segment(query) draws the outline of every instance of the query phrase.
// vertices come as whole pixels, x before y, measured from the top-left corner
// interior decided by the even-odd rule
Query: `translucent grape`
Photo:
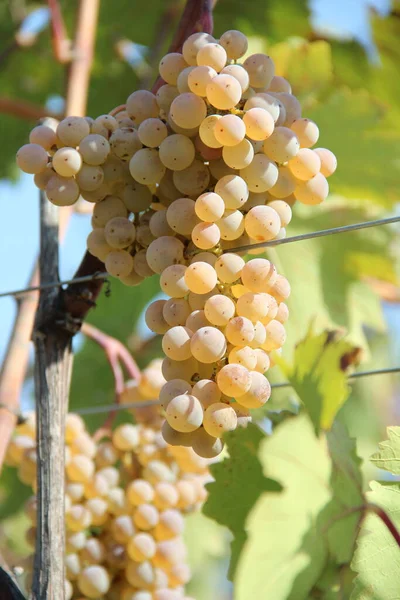
[[[201,362],[208,364],[213,363],[221,359],[224,355],[226,351],[226,340],[224,334],[215,327],[207,326],[199,329],[193,333],[190,344],[192,353],[195,358]]]
[[[244,231],[244,218],[242,213],[238,210],[226,210],[222,218],[216,222],[220,230],[221,238],[224,240],[237,240],[241,236]]]
[[[226,146],[223,148],[222,155],[225,162],[228,166],[236,170],[243,169],[250,165],[253,159],[254,155],[254,150],[252,145],[250,141],[244,138],[240,143],[234,146]]]
[[[159,156],[162,163],[169,169],[175,171],[179,171],[185,169],[190,166],[194,159],[195,155],[195,149],[192,141],[186,136],[179,134],[174,134],[169,136],[161,143],[159,151]]]
[[[209,322],[205,315],[204,310],[198,309],[191,312],[186,321],[185,325],[194,332],[198,331],[200,328],[204,327],[209,326]]]
[[[127,545],[127,552],[130,558],[135,561],[140,562],[151,559],[155,555],[157,546],[155,540],[150,534],[146,533],[138,533],[132,537],[129,541]]]
[[[143,148],[133,155],[129,163],[129,169],[133,178],[140,183],[147,185],[156,184],[160,182],[165,173],[165,167],[161,161],[157,149]]]
[[[152,485],[147,481],[143,479],[135,479],[129,483],[126,489],[126,493],[127,499],[130,504],[134,506],[138,506],[142,504],[147,504],[152,502],[154,498],[154,490]]]
[[[227,364],[217,373],[217,384],[222,393],[230,397],[238,398],[246,393],[251,388],[251,377],[250,372],[246,368],[239,364]]]
[[[58,124],[56,132],[58,138],[64,145],[74,147],[78,146],[83,139],[90,134],[90,127],[85,118],[70,116],[64,119]]]
[[[172,298],[182,298],[187,295],[189,290],[184,278],[187,267],[183,265],[171,265],[165,269],[161,275],[160,282],[160,286],[163,292]]]
[[[56,174],[54,174],[49,180],[46,186],[46,193],[48,200],[57,206],[72,206],[77,200],[79,198],[80,192],[79,188],[76,182],[73,178],[66,178]]]
[[[81,572],[78,577],[78,587],[81,593],[82,593],[89,598],[96,598],[108,592],[111,583],[109,575],[107,571],[104,567],[97,565],[90,565]]]
[[[208,223],[212,223],[216,221],[222,217],[224,213],[225,209],[225,205],[223,200],[219,194],[214,192],[206,192],[198,197],[195,203],[195,211],[198,217],[203,221]]]
[[[177,264],[183,262],[183,256],[184,246],[182,242],[175,238],[167,236],[163,236],[151,242],[148,248],[146,254],[147,261],[151,269],[156,273],[161,274],[164,269],[173,264]]]
[[[249,86],[249,76],[247,72],[241,65],[237,64],[226,65],[221,71],[220,74],[227,74],[232,76],[237,79],[241,86],[243,93],[247,90]]]
[[[211,160],[209,163],[209,169],[212,176],[217,180],[227,175],[236,174],[234,170],[226,164],[223,158],[220,158]]]
[[[170,114],[173,121],[180,127],[188,129],[199,127],[201,123],[207,115],[207,109],[204,100],[198,96],[190,92],[178,95],[173,101],[170,108]]]
[[[146,310],[145,315],[145,321],[150,330],[158,334],[164,334],[169,328],[169,326],[165,319],[163,315],[163,309],[166,302],[165,300],[156,300],[151,303]]]
[[[244,62],[243,66],[247,71],[249,75],[250,85],[256,88],[265,88],[269,86],[274,75],[275,69],[273,61],[270,57],[260,53],[249,56]]]
[[[280,118],[283,107],[284,116],[285,118],[286,114],[283,104],[279,102],[278,99],[269,94],[265,93],[257,93],[249,98],[244,105],[244,110],[247,111],[251,110],[255,108],[260,108],[268,112],[273,119],[274,123],[276,123],[281,120]]]
[[[283,200],[274,200],[268,203],[269,207],[276,211],[279,216],[281,223],[281,227],[285,227],[290,223],[292,216],[292,212],[291,208],[289,204]]]
[[[229,342],[236,346],[243,346],[247,345],[253,341],[254,337],[254,327],[251,321],[245,317],[237,316],[238,317],[231,318],[226,326],[225,331],[225,336]]]
[[[269,86],[269,91],[274,92],[284,92],[291,93],[291,86],[289,82],[283,77],[279,76],[274,76]]]
[[[316,205],[322,203],[327,198],[329,191],[329,185],[325,177],[320,173],[319,173],[307,181],[302,182],[295,188],[294,194],[297,200],[302,203],[308,205]]]
[[[80,504],[73,504],[66,512],[65,518],[66,526],[69,530],[74,532],[78,532],[82,531],[90,526],[91,522],[91,514],[89,510],[84,506]]]
[[[270,113],[263,108],[251,108],[243,115],[243,121],[246,130],[246,134],[250,139],[262,141],[270,137],[274,130],[274,120]]]
[[[155,238],[165,236],[175,235],[173,231],[169,225],[166,216],[166,210],[157,210],[151,217],[149,224],[150,230],[152,234]]]
[[[199,134],[200,138],[205,144],[211,148],[221,148],[222,144],[219,142],[215,136],[215,127],[218,122],[221,118],[221,115],[210,115],[204,119],[200,125],[199,130]]]
[[[181,361],[189,359],[192,355],[190,341],[191,343],[192,332],[187,327],[181,326],[175,326],[165,333],[162,340],[162,347],[166,356],[176,361]]]
[[[131,212],[140,212],[147,209],[151,203],[152,195],[148,187],[137,182],[131,180],[131,182],[124,187],[122,194],[122,199],[127,209]]]
[[[238,280],[241,275],[242,270],[245,264],[244,260],[239,256],[235,254],[230,253],[226,253],[219,258],[215,264],[215,269],[217,273],[219,279],[224,283],[230,284]]]
[[[182,48],[182,53],[185,60],[189,65],[197,65],[197,55],[199,50],[205,45],[209,43],[215,42],[214,38],[209,34],[201,32],[199,33],[195,33],[188,37],[185,41]]]
[[[276,320],[283,324],[284,323],[288,320],[289,316],[289,310],[287,306],[284,302],[280,302],[276,316],[275,315]]]
[[[178,510],[174,509],[166,509],[160,513],[160,517],[159,522],[155,528],[154,533],[155,538],[160,541],[172,539],[182,534],[184,527],[184,520],[181,514]]]
[[[314,122],[309,119],[304,118],[300,118],[293,121],[290,127],[297,137],[299,141],[302,148],[310,148],[318,141],[319,135],[319,131],[318,126]]]
[[[203,418],[203,409],[199,400],[194,396],[187,394],[182,394],[171,399],[166,408],[166,418],[170,426],[180,432],[185,433],[191,432],[197,429],[201,425]]]
[[[125,451],[131,451],[138,447],[139,441],[139,437],[138,428],[134,425],[127,423],[117,427],[113,433],[112,440],[115,447],[120,450]]]
[[[306,148],[302,148],[295,157],[290,160],[288,164],[288,167],[293,175],[298,179],[305,181],[307,181],[319,173],[321,166],[321,161],[319,155],[311,149]]]
[[[111,150],[112,153],[123,161],[128,161],[136,152],[142,148],[142,144],[139,138],[138,133],[133,127],[124,127],[116,130],[111,136],[109,141]]]
[[[164,421],[162,428],[162,436],[165,442],[171,446],[191,446],[191,434],[187,434],[179,432],[175,430],[169,425],[167,421]],[[158,505],[157,508],[161,508]]]
[[[133,258],[134,271],[140,276],[138,277],[144,278],[149,277],[153,275],[153,271],[149,266],[147,262],[146,254],[146,250],[144,249],[136,252]]]
[[[210,66],[205,65],[203,66],[199,66],[194,68],[190,68],[187,78],[187,82],[189,91],[199,96],[204,97],[206,96],[206,88],[208,84],[217,74],[216,70]]]
[[[257,206],[253,208],[246,214],[245,221],[245,229],[250,238],[260,242],[273,240],[277,236],[281,227],[281,222],[278,213],[268,205],[269,206]]]
[[[283,124],[287,127],[290,127],[293,122],[301,117],[301,106],[299,101],[293,94],[289,93],[276,93],[274,92],[270,95],[274,95],[278,100],[282,102],[285,108],[286,115],[285,120]]]
[[[177,189],[184,195],[197,197],[199,195],[208,187],[210,179],[210,173],[208,167],[202,162],[196,159],[195,159],[188,168],[178,171],[174,171],[173,176],[173,181]]]
[[[80,188],[85,191],[93,191],[97,189],[103,182],[104,178],[104,174],[103,170],[100,166],[96,166],[83,164],[80,170],[76,175],[76,180]]]
[[[32,129],[29,136],[29,142],[32,144],[37,144],[41,146],[47,151],[50,151],[52,147],[56,144],[56,136],[55,131],[51,128],[45,125],[40,125]]]
[[[290,170],[287,166],[278,166],[278,179],[275,185],[271,188],[268,191],[270,195],[276,198],[286,198],[291,195],[294,191],[296,186],[296,181]],[[296,161],[296,158],[292,159]]]
[[[135,561],[129,561],[126,567],[125,572],[125,576],[127,580],[130,584],[136,588],[141,588],[145,590],[150,589],[154,586],[155,578],[155,572],[153,567],[149,561],[145,561],[138,563]]]
[[[284,163],[291,160],[293,158],[298,154],[300,147],[298,139],[294,132],[290,129],[286,127],[276,127],[272,135],[265,140],[263,149],[265,154],[271,159],[279,163]]]
[[[204,308],[205,316],[211,324],[221,327],[226,325],[235,314],[235,303],[229,298],[221,294],[214,295],[206,301]]]
[[[227,59],[227,54],[224,48],[219,43],[211,42],[201,47],[198,52],[196,58],[197,64],[200,66],[209,66],[214,69],[218,72],[222,70],[226,63]]]
[[[91,231],[87,239],[87,248],[90,253],[98,258],[103,262],[106,258],[107,254],[112,251],[112,249],[107,242],[105,236],[103,228],[97,228]]]
[[[159,88],[156,94],[156,101],[160,109],[166,114],[169,112],[172,101],[179,95],[179,91],[177,87],[167,84],[165,84]]]
[[[122,249],[132,244],[135,239],[136,231],[135,227],[131,221],[124,217],[115,217],[106,223],[104,232],[107,243],[114,248]]]
[[[270,160],[264,154],[255,154],[255,155],[251,164],[240,172],[241,177],[246,181],[249,191],[259,193],[267,191],[274,186],[278,178],[278,170],[276,164]]]
[[[214,458],[219,455],[222,451],[224,446],[224,442],[219,438],[215,438],[211,436],[206,432],[204,428],[199,428],[193,435],[193,439],[192,446],[194,451],[201,457],[209,459]]]
[[[262,373],[255,371],[250,371],[251,385],[249,389],[245,394],[240,396],[237,401],[239,404],[247,408],[259,408],[265,404],[269,398],[271,393],[271,387],[267,379]]]
[[[190,381],[195,373],[196,373],[199,367],[197,360],[192,356],[190,358],[184,361],[176,361],[169,358],[164,358],[162,365],[162,372],[166,380],[169,381],[173,379],[183,378],[185,380]]]
[[[196,262],[188,266],[185,273],[185,281],[190,291],[199,294],[205,294],[213,290],[217,282],[217,277],[215,269],[207,263],[203,262]]]
[[[234,146],[243,140],[246,134],[246,128],[244,123],[240,117],[232,114],[223,115],[215,124],[214,129],[214,134],[218,142],[224,146]]]
[[[86,540],[84,548],[82,549],[81,556],[83,562],[93,564],[97,564],[103,562],[105,559],[105,555],[106,553],[104,545],[99,539],[94,538],[90,538]]]
[[[34,143],[23,145],[18,151],[16,157],[16,162],[19,168],[26,173],[33,174],[37,174],[44,170],[48,162],[48,155],[45,149],[41,145]]]
[[[320,157],[321,163],[321,174],[326,177],[328,177],[333,174],[336,170],[337,166],[337,161],[336,157],[330,150],[323,148],[318,148],[313,151]]]
[[[138,136],[141,143],[148,147],[153,148],[158,147],[167,136],[168,132],[167,128],[164,122],[159,119],[155,118],[149,118],[142,122],[139,127],[138,132]]]
[[[237,175],[227,175],[218,180],[215,186],[215,193],[219,195],[223,200],[226,208],[231,209],[237,209],[244,205],[248,198],[248,194],[249,194],[247,185],[243,178],[242,178]]]
[[[256,293],[265,292],[271,293],[269,290],[269,286],[275,282],[277,278],[277,275],[275,267],[268,259],[259,258],[257,259],[253,259],[247,262],[243,267],[241,274],[241,278],[244,285],[249,290]]]
[[[198,224],[193,228],[192,235],[192,239],[195,245],[199,248],[205,250],[210,249],[217,245],[220,239],[220,230],[216,223],[209,223],[203,222]]]
[[[105,265],[107,272],[116,277],[123,277],[128,275],[132,271],[133,267],[133,259],[131,255],[127,251],[123,250],[114,250],[108,254],[105,260]]]
[[[187,319],[190,314],[191,310],[187,300],[180,298],[172,298],[165,302],[164,303],[162,313],[166,323],[171,327],[178,325],[185,325]]]
[[[118,218],[126,218],[128,213],[128,212],[124,204],[120,198],[116,196],[108,196],[103,200],[95,204],[92,218],[94,227],[104,227],[111,219]]]
[[[84,162],[90,165],[100,165],[104,163],[110,151],[110,146],[108,141],[103,136],[96,134],[89,134],[81,140],[79,147],[79,151]]]
[[[230,364],[238,364],[244,366],[246,369],[251,370],[255,369],[257,363],[257,359],[256,354],[254,349],[248,346],[243,346],[241,347],[234,347],[229,353],[228,359]]]
[[[263,345],[263,349],[268,352],[282,347],[285,342],[286,338],[286,334],[284,326],[278,321],[274,319],[269,322],[266,326],[266,331],[267,335],[265,343]]]
[[[177,81],[177,87],[178,91],[180,94],[184,93],[191,92],[195,93],[195,91],[190,89],[188,83],[188,78],[190,73],[197,67],[193,66],[190,66],[185,68],[179,73]]]
[[[208,102],[218,109],[223,110],[228,110],[233,108],[240,100],[242,92],[241,86],[237,79],[230,75],[226,74],[220,74],[215,77],[212,80],[207,86],[206,92]]]
[[[91,133],[99,134],[108,139],[112,132],[118,128],[118,122],[112,115],[105,114],[97,117],[91,125]]]
[[[232,407],[224,403],[215,403],[208,407],[204,412],[203,425],[208,434],[214,437],[221,437],[226,432],[235,430],[237,425],[237,415]]]
[[[166,55],[162,58],[159,64],[159,71],[160,75],[164,80],[167,83],[171,85],[176,85],[179,73],[187,66],[187,64],[182,54],[180,53],[174,52]]]
[[[132,93],[128,98],[126,104],[126,109],[131,119],[132,119],[136,126],[139,126],[145,119],[158,117],[159,110],[156,98],[154,94],[145,90],[139,90]]]
[[[198,222],[198,218],[195,211],[195,202],[189,198],[181,198],[172,202],[170,206],[168,207],[166,216],[169,226],[177,233],[184,235],[190,235],[194,227]]]
[[[229,30],[224,33],[220,38],[219,43],[225,48],[228,58],[232,60],[236,60],[242,57],[246,52],[248,47],[248,43],[247,39],[245,35],[239,31],[235,30]]]
[[[164,384],[164,385],[160,392],[159,400],[161,405],[164,410],[166,409],[169,403],[174,397],[184,394],[191,394],[192,388],[190,384],[186,380],[180,379],[173,379]]]
[[[212,266],[214,266],[216,262],[217,258],[217,257],[214,253],[210,252],[200,252],[198,253],[192,257],[190,263],[199,262],[206,262]]]

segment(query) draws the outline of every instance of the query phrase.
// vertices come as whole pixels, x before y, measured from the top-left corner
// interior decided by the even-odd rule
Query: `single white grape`
[[[140,504],[136,509],[133,514],[133,520],[136,527],[144,531],[147,531],[154,528],[157,524],[159,520],[159,515],[158,511],[154,505],[148,504]]]
[[[226,240],[236,240],[243,234],[244,230],[244,219],[243,215],[240,210],[226,210],[222,218],[216,222],[220,230],[221,235],[221,239]]]
[[[100,187],[103,182],[104,178],[104,173],[102,167],[99,166],[87,165],[83,163],[79,171],[76,175],[76,181],[81,189],[85,191],[93,191]]]
[[[199,310],[203,310],[206,300],[210,297],[219,292],[215,288],[208,293],[202,294],[195,293],[191,291],[188,296],[188,301],[192,311]]]
[[[206,145],[211,148],[221,148],[222,144],[219,142],[215,136],[215,127],[218,122],[221,118],[221,115],[210,115],[204,119],[200,125],[199,130],[199,136],[202,141]]]
[[[257,357],[254,349],[249,346],[243,346],[239,347],[235,346],[229,353],[228,360],[230,364],[238,364],[243,366],[249,370],[254,370],[257,364]]]
[[[49,180],[45,189],[47,197],[52,203],[58,206],[71,206],[78,200],[80,193],[79,187],[73,178],[67,178],[54,174]]]
[[[207,165],[205,165],[202,161],[195,159],[189,167],[179,171],[174,171],[173,176],[173,181],[177,189],[183,194],[187,196],[192,196],[196,197],[206,190],[210,181],[210,172]]]
[[[198,197],[195,203],[195,211],[198,217],[203,221],[208,223],[212,223],[216,221],[222,217],[224,213],[225,209],[225,205],[223,200],[221,196],[217,193],[213,192],[206,192]]]
[[[325,177],[320,173],[319,173],[307,181],[299,183],[294,192],[295,198],[300,202],[307,205],[316,205],[322,203],[327,198],[329,191],[329,185]]]
[[[133,258],[134,267],[134,271],[141,277],[139,278],[145,278],[153,276],[153,270],[149,266],[147,262],[146,251],[147,250],[143,249],[138,252],[136,252]]]
[[[267,88],[270,84],[274,75],[275,69],[272,59],[268,56],[260,53],[249,56],[244,62],[243,67],[248,71],[251,86],[257,88]]]
[[[157,546],[155,540],[149,533],[141,532],[133,536],[129,541],[126,548],[127,553],[130,558],[135,561],[140,562],[151,559],[155,555]]]
[[[215,403],[207,408],[204,413],[203,421],[203,425],[208,434],[214,437],[221,437],[224,433],[235,430],[237,425],[237,415],[232,407],[224,403]]]
[[[167,300],[163,306],[162,313],[165,320],[167,324],[171,327],[178,325],[185,325],[187,319],[191,312],[190,306],[187,301],[183,298],[172,298]]]
[[[142,148],[133,155],[129,163],[129,169],[133,179],[142,184],[146,185],[150,185],[159,183],[164,175],[166,169],[160,159],[158,151],[152,148]]]
[[[124,204],[120,198],[116,196],[108,196],[103,200],[95,204],[93,211],[92,222],[95,227],[103,227],[112,219],[116,217],[127,217],[128,212]]]
[[[211,35],[207,33],[199,32],[200,33],[195,33],[188,37],[185,41],[182,48],[182,53],[185,60],[189,65],[197,65],[197,55],[199,50],[204,46],[209,43],[215,42],[215,39]]]
[[[240,172],[241,177],[246,181],[249,191],[259,193],[267,191],[274,186],[278,178],[278,169],[275,163],[262,154],[255,154],[255,155],[251,164]]]
[[[89,565],[79,574],[77,583],[80,592],[86,596],[86,597],[95,599],[107,593],[110,588],[111,582],[110,577],[107,571],[103,566],[97,565]]]
[[[146,310],[145,315],[145,321],[150,330],[158,334],[163,335],[169,329],[169,325],[165,319],[163,315],[163,309],[166,303],[166,300],[156,300],[151,303]]]
[[[302,148],[310,148],[318,141],[319,135],[319,131],[318,126],[314,122],[309,119],[305,118],[301,118],[293,121],[290,127],[297,137],[299,141]]]
[[[181,361],[189,359],[192,355],[191,344],[192,331],[183,326],[175,326],[168,330],[164,335],[162,341],[162,347],[166,356],[176,361]]]
[[[63,145],[74,147],[79,146],[81,141],[90,134],[90,126],[86,119],[82,117],[69,116],[62,120],[58,125],[56,131],[57,136]]]
[[[284,163],[294,158],[298,153],[300,149],[300,143],[295,133],[290,129],[286,127],[276,127],[274,131],[264,142],[263,151],[270,159],[280,163]]]
[[[171,228],[168,223],[166,214],[166,210],[157,210],[151,217],[149,223],[149,227],[152,234],[155,238],[165,236],[173,236],[174,232]]]
[[[166,408],[166,418],[170,426],[180,432],[185,433],[194,431],[202,424],[203,418],[203,409],[199,400],[195,396],[187,394],[182,394],[171,399]]]
[[[282,103],[279,102],[278,99],[269,94],[265,93],[257,93],[252,96],[248,99],[244,105],[244,111],[248,111],[254,108],[261,108],[269,113],[273,120],[276,125],[281,119],[281,112],[284,112],[284,117],[286,117],[286,113]]]
[[[128,484],[126,488],[126,494],[128,502],[133,506],[138,506],[142,504],[148,504],[152,502],[154,498],[154,490],[152,485],[147,481],[143,479],[135,479]]]
[[[237,402],[242,406],[249,408],[259,408],[265,404],[271,395],[271,387],[268,381],[264,375],[257,371],[250,371],[251,381],[251,385],[248,391],[243,395],[238,398]]]
[[[247,292],[240,297],[237,302],[237,315],[245,317],[254,323],[261,321],[262,323],[267,322],[272,318],[270,315],[270,311],[275,309],[277,310],[275,299],[271,295],[264,293],[259,293]],[[276,315],[272,313],[274,317]]]
[[[277,237],[281,227],[281,222],[278,213],[268,205],[269,206],[258,206],[254,207],[246,214],[245,221],[245,229],[250,238],[256,240],[257,242],[270,241]]]
[[[289,310],[287,306],[284,302],[280,302],[279,304],[277,313],[275,317],[276,320],[283,324],[288,320],[289,316]]]
[[[139,150],[142,148],[142,143],[139,138],[138,132],[132,127],[123,127],[114,131],[109,140],[111,150],[112,154],[124,161],[129,161],[132,156]]]
[[[160,87],[156,94],[156,100],[157,104],[162,111],[166,114],[168,114],[172,101],[179,95],[179,91],[177,87],[167,84]],[[188,89],[184,91],[189,91]]]
[[[221,397],[221,393],[217,385],[214,381],[207,379],[202,379],[193,386],[193,395],[199,399],[202,405],[204,410],[211,405],[220,401]]]
[[[277,275],[273,282],[272,280],[268,288],[268,293],[274,296],[278,303],[287,300],[290,294],[291,289],[288,281],[285,277],[281,275]]]
[[[180,127],[188,129],[199,127],[201,123],[207,115],[207,108],[203,99],[192,93],[188,92],[188,93],[181,94],[176,98],[173,101],[170,108],[170,115],[173,121]]]
[[[321,160],[318,154],[314,150],[306,148],[301,148],[296,156],[288,162],[288,167],[294,177],[303,181],[307,181],[319,173],[321,168]]]
[[[190,344],[192,353],[195,358],[201,362],[208,364],[213,363],[221,359],[224,355],[226,351],[226,340],[224,334],[215,327],[207,326],[199,329],[193,333]]]
[[[115,447],[120,450],[125,451],[131,451],[138,447],[139,441],[139,434],[137,426],[127,423],[117,427],[113,433],[112,440]]]
[[[175,538],[179,536],[183,533],[184,525],[184,519],[180,511],[173,509],[166,509],[160,513],[160,518],[159,522],[155,528],[154,533],[155,538],[159,541],[167,540]]]
[[[242,57],[247,51],[248,46],[248,42],[247,38],[244,34],[239,31],[235,30],[229,30],[224,33],[220,38],[219,43],[225,48],[228,58],[232,60],[236,60]]]
[[[224,442],[219,438],[215,438],[207,433],[204,428],[199,428],[193,435],[193,440],[192,445],[195,453],[203,458],[209,459],[214,458],[219,455],[222,451],[224,447]]]
[[[257,361],[255,366],[253,370],[254,370],[263,374],[264,373],[270,368],[270,360],[268,354],[263,350],[259,348],[255,348],[254,351],[255,352]]]
[[[245,264],[244,260],[239,256],[235,254],[230,253],[226,253],[219,258],[215,264],[215,269],[217,273],[219,279],[224,283],[230,284],[236,281],[240,278],[242,270]]]
[[[153,241],[152,241],[147,250],[146,255],[147,261],[151,269],[156,273],[161,274],[166,267],[183,262],[183,256],[184,246],[182,242],[174,237],[167,236],[163,236]]]
[[[243,140],[246,134],[246,128],[244,122],[240,117],[232,114],[223,115],[215,124],[214,129],[214,134],[218,142],[224,146],[234,146]]]
[[[162,373],[166,380],[169,381],[173,379],[183,378],[188,381],[190,381],[195,373],[198,371],[199,366],[197,361],[192,355],[190,358],[184,361],[178,361],[167,358],[164,359],[162,365]]]
[[[162,272],[160,279],[160,287],[163,292],[172,298],[182,298],[188,294],[189,290],[184,278],[187,267],[183,265],[171,265]]]
[[[131,245],[135,239],[136,231],[134,224],[125,217],[115,217],[106,223],[104,231],[107,243],[114,248],[120,249],[125,248]]]
[[[150,207],[152,196],[151,192],[147,185],[143,185],[131,179],[129,184],[125,185],[122,192],[122,199],[125,205],[129,212],[140,212],[145,210]]]
[[[186,284],[191,292],[198,294],[205,294],[213,290],[217,282],[217,275],[215,269],[207,263],[203,262],[196,262],[188,266],[184,275]]]
[[[269,194],[275,198],[281,199],[286,198],[291,195],[294,191],[296,186],[296,180],[290,170],[288,166],[282,166],[282,165],[278,167],[278,178],[276,183],[273,187],[268,190]]]
[[[159,398],[160,404],[165,411],[170,401],[177,396],[184,394],[192,394],[192,386],[186,380],[180,379],[172,379],[164,384],[160,392]]]
[[[162,58],[159,64],[159,71],[160,75],[165,82],[171,85],[176,85],[179,74],[187,65],[187,64],[182,54],[177,52],[173,52],[166,55]]]
[[[283,324],[278,321],[274,319],[269,322],[266,326],[266,340],[262,347],[262,348],[268,352],[281,348],[285,342],[286,338],[286,333]]]
[[[123,277],[129,275],[133,268],[133,257],[125,250],[114,250],[108,254],[105,261],[105,266],[108,273],[116,277]]]
[[[168,207],[166,217],[169,225],[173,231],[182,235],[189,235],[199,220],[195,211],[195,201],[189,198],[181,198],[172,202],[170,206]]]
[[[189,91],[199,96],[204,97],[206,96],[206,88],[208,84],[217,74],[217,71],[211,66],[206,65],[193,68],[190,67],[190,72],[188,73],[187,80]]]
[[[250,389],[252,380],[250,373],[245,367],[239,364],[227,364],[217,373],[217,384],[222,393],[230,397],[237,398],[245,394]]]
[[[159,156],[162,163],[169,169],[176,171],[185,169],[191,165],[195,157],[195,148],[192,141],[186,136],[179,134],[174,134],[165,138],[160,145],[159,152]]]
[[[41,145],[34,143],[23,145],[18,151],[16,157],[16,162],[19,168],[26,173],[33,174],[37,174],[44,170],[48,162],[48,155],[45,149]]]
[[[103,262],[105,261],[107,254],[113,250],[111,246],[107,243],[104,232],[104,228],[97,228],[91,231],[87,239],[87,248],[90,253],[98,258]]]
[[[227,74],[232,76],[237,79],[241,86],[242,92],[246,92],[249,87],[249,76],[247,72],[241,65],[237,64],[226,65],[221,71],[220,74]]]
[[[155,495],[153,503],[158,510],[163,510],[173,508],[178,504],[179,498],[179,494],[176,486],[168,482],[162,481],[157,483],[156,483],[154,487]],[[157,547],[158,550],[158,544]]]
[[[226,326],[229,321],[235,314],[235,303],[229,298],[221,294],[214,295],[206,301],[204,308],[205,316],[212,325],[220,326],[218,327]]]
[[[248,137],[253,140],[260,141],[264,140],[270,137],[274,130],[274,122],[273,118],[269,112],[263,108],[251,108],[243,115],[243,122],[245,126],[247,138]]]
[[[313,151],[320,157],[321,163],[321,174],[326,177],[328,177],[333,174],[336,170],[337,166],[337,161],[336,157],[330,150],[323,148],[318,148]]]
[[[284,77],[275,75],[272,79],[272,80],[269,86],[269,91],[274,92],[282,92],[291,93],[292,89],[290,84]]]
[[[270,202],[269,201],[268,206],[276,211],[279,216],[281,223],[281,227],[285,227],[290,223],[292,216],[292,212],[291,208],[289,204],[283,200],[274,200]]]
[[[154,118],[158,117],[159,109],[157,102],[156,96],[152,93],[146,90],[139,90],[132,93],[128,98],[126,104],[126,109],[129,116],[137,127],[141,122],[148,118]]]
[[[29,137],[29,142],[32,144],[37,144],[41,146],[47,151],[50,151],[56,143],[56,136],[55,132],[52,128],[45,125],[39,125],[31,130]]]
[[[277,274],[275,266],[271,262],[266,259],[260,258],[249,260],[242,268],[241,277],[243,283],[246,288],[252,292],[260,293],[265,292],[271,293],[269,290],[269,286],[273,284],[277,279]]]
[[[226,74],[220,74],[215,77],[212,80],[207,86],[206,92],[209,103],[218,109],[223,110],[230,110],[240,101],[242,90],[240,83],[233,76]]]
[[[110,151],[110,145],[107,139],[100,135],[96,134],[89,134],[81,140],[79,147],[79,151],[84,162],[90,165],[100,165],[105,162]]]
[[[219,43],[212,42],[203,46],[199,50],[197,54],[196,61],[199,66],[208,66],[212,68],[219,73],[225,65],[227,61],[227,54],[224,48]]]
[[[210,249],[216,246],[220,240],[220,229],[216,223],[211,223],[201,222],[196,225],[193,229],[192,234],[192,240],[196,247],[201,249],[206,250]]]
[[[230,319],[226,326],[225,331],[225,335],[228,341],[235,346],[244,346],[249,344],[253,341],[254,337],[254,327],[252,323],[248,318],[238,316]]]
[[[153,148],[159,147],[163,140],[167,137],[168,133],[167,128],[165,124],[161,119],[155,118],[149,118],[142,122],[139,127],[138,131],[138,135],[140,142],[144,145],[148,147]]]
[[[189,88],[188,81],[189,74],[197,67],[193,66],[188,66],[190,67],[185,67],[179,74],[178,76],[176,85],[179,93],[175,97],[180,94],[190,92],[192,91],[194,94],[195,92]]]
[[[215,193],[219,195],[223,200],[226,208],[231,209],[236,209],[240,208],[244,205],[248,198],[249,191],[246,183],[244,179],[237,175],[227,175],[218,180],[215,186]]]
[[[299,101],[293,94],[289,93],[279,92],[281,93],[271,92],[271,95],[275,96],[282,103],[285,108],[285,120],[282,124],[286,126],[286,127],[290,127],[293,122],[301,117],[301,106]]]
[[[214,267],[217,260],[217,256],[212,252],[198,252],[200,253],[196,254],[191,258],[190,263],[191,264],[195,262],[205,262],[209,264]]]
[[[254,151],[253,146],[249,140],[243,139],[240,143],[234,146],[226,146],[223,148],[222,155],[225,162],[228,166],[234,169],[238,170],[243,169],[250,165],[254,157]]]
[[[192,311],[188,317],[186,321],[185,326],[192,330],[194,332],[198,331],[200,328],[209,326],[209,322],[205,315],[204,310],[200,309]]]

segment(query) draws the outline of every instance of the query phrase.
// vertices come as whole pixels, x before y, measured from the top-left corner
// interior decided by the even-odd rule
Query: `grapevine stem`
[[[382,508],[377,505],[372,503],[368,503],[367,506],[368,510],[375,513],[382,521],[390,532],[397,544],[400,549],[400,533],[387,513]]]
[[[51,17],[52,35],[53,50],[56,60],[61,63],[68,63],[71,59],[71,43],[69,38],[68,38],[60,6],[58,0],[48,0],[48,4]]]

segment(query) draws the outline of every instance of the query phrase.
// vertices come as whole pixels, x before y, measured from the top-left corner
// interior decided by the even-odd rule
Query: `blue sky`
[[[2,218],[0,222],[0,254],[3,258],[0,283],[0,292],[25,287],[38,247],[39,240],[38,221],[38,190],[34,187],[31,176],[23,175],[18,182],[0,181],[0,200],[2,207]],[[336,32],[346,37],[356,37],[366,45],[370,44],[370,34],[368,22],[368,6],[372,6],[381,12],[389,9],[390,0],[329,0],[311,0],[310,5],[313,12],[313,22],[318,28]],[[70,224],[66,240],[60,252],[60,274],[63,279],[71,277],[84,252],[86,236],[90,230],[89,217],[75,214]],[[15,301],[11,298],[0,298],[0,362],[4,355],[15,312]]]

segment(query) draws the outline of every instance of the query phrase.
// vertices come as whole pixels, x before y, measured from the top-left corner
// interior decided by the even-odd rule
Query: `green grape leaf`
[[[364,521],[357,543],[357,548],[351,566],[357,574],[351,600],[394,600],[399,597],[400,583],[400,550],[392,535],[383,522],[375,513],[369,511]],[[400,485],[384,486],[373,480],[370,484],[371,491],[366,493],[368,501],[382,508],[390,518],[399,531],[400,525]]]
[[[388,440],[379,443],[379,451],[373,454],[370,459],[375,466],[390,472],[394,475],[400,475],[400,427],[396,426],[387,428]]]
[[[309,333],[295,348],[293,364],[291,366],[283,359],[277,357],[277,361],[285,375],[307,411],[315,427],[317,434],[321,429],[330,430],[337,413],[349,396],[350,388],[347,379],[347,368],[357,360],[359,350],[343,338],[343,334],[337,331],[325,331],[317,336],[311,328]]]
[[[335,597],[346,597],[343,592],[350,589],[352,576],[347,573],[346,563],[352,555],[358,526],[365,505],[361,490],[360,462],[355,453],[355,444],[349,437],[344,427],[336,424],[326,436],[317,437],[312,423],[305,413],[285,421],[277,427],[272,436],[264,439],[260,444],[259,455],[265,475],[281,482],[285,489],[280,493],[266,491],[259,497],[246,522],[248,539],[242,550],[235,575],[235,600],[247,600],[251,598],[272,598],[276,600],[308,600],[312,598],[333,598],[333,591],[342,593]]]
[[[246,428],[240,428],[225,436],[229,454],[225,460],[210,467],[210,471],[215,481],[207,485],[209,495],[202,512],[207,516],[228,527],[234,535],[234,539],[232,543],[232,555],[230,567],[230,575],[233,576],[238,558],[247,537],[245,522],[248,515],[262,492],[268,490],[276,493],[281,490],[281,485],[269,478],[264,477],[261,464],[257,456],[259,447],[266,435],[256,426],[251,424]]]
[[[400,165],[396,159],[400,145],[400,133],[398,129],[385,122],[385,112],[381,105],[366,91],[354,91],[343,89],[335,92],[323,102],[316,104],[307,111],[307,116],[317,122],[320,130],[319,146],[331,149],[338,158],[338,169],[329,181],[332,192],[344,195],[350,199],[366,198],[387,208],[391,208],[398,200],[398,182],[400,175]]]

